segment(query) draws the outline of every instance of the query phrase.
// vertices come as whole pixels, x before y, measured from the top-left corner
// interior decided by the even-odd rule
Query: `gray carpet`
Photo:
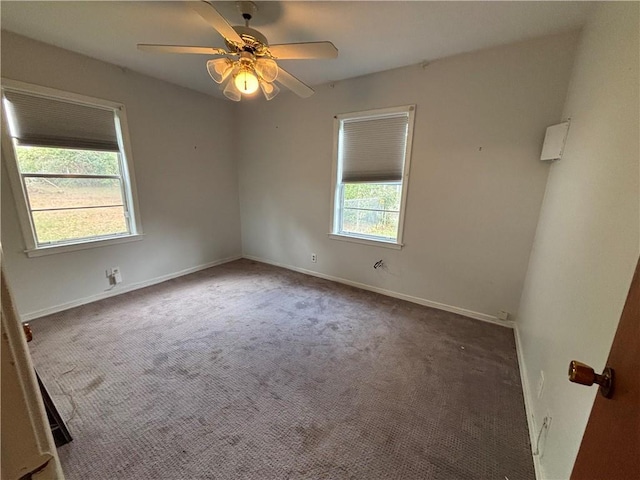
[[[495,479],[534,479],[534,475],[512,330],[247,260],[242,260],[33,321],[34,341],[29,344],[37,368],[74,436],[74,442],[58,449],[68,479]]]

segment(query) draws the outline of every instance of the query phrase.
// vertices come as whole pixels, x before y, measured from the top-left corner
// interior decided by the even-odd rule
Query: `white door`
[[[49,426],[43,402],[27,346],[25,336],[14,307],[3,269],[1,279],[1,345],[0,349],[1,359],[1,414],[0,418],[1,432],[1,480],[17,480],[23,477],[35,480],[64,479],[55,445]]]

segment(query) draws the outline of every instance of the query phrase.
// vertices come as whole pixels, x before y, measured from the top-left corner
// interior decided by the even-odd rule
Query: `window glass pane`
[[[103,175],[120,175],[118,152],[95,151],[40,147],[22,146],[15,144],[15,150],[20,173],[78,174]]]
[[[342,232],[362,235],[373,236],[395,239],[397,238],[399,216],[399,212],[389,212],[369,210],[358,210],[345,208],[343,212],[343,219]]]
[[[402,183],[384,183],[380,184],[370,183],[346,183],[344,186],[344,206],[354,208],[363,208],[392,211],[399,211],[402,193]]]
[[[393,239],[397,238],[402,187],[402,183],[349,183],[343,185],[342,212],[342,220],[341,233],[348,233]]]
[[[30,204],[32,210],[59,208],[123,205],[122,191],[119,179],[56,178],[48,178],[26,177],[24,180]]]
[[[50,211],[37,211],[32,213],[38,244],[70,240],[125,233],[129,233],[123,207],[111,207],[109,208],[96,208]]]

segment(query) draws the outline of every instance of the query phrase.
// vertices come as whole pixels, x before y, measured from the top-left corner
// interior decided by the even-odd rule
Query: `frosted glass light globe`
[[[259,83],[257,77],[251,72],[246,70],[242,70],[235,78],[234,82],[237,88],[244,94],[251,94],[255,92],[259,87]]]

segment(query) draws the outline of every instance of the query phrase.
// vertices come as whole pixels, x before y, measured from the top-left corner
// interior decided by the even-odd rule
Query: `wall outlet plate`
[[[503,321],[507,321],[509,318],[509,312],[504,310],[500,310],[497,314],[497,318]]]
[[[111,268],[111,274],[109,275],[111,284],[114,285],[118,284],[122,282],[122,278],[120,270],[118,266]]]
[[[311,259],[312,263],[317,263],[317,255],[314,253],[311,254]]]

